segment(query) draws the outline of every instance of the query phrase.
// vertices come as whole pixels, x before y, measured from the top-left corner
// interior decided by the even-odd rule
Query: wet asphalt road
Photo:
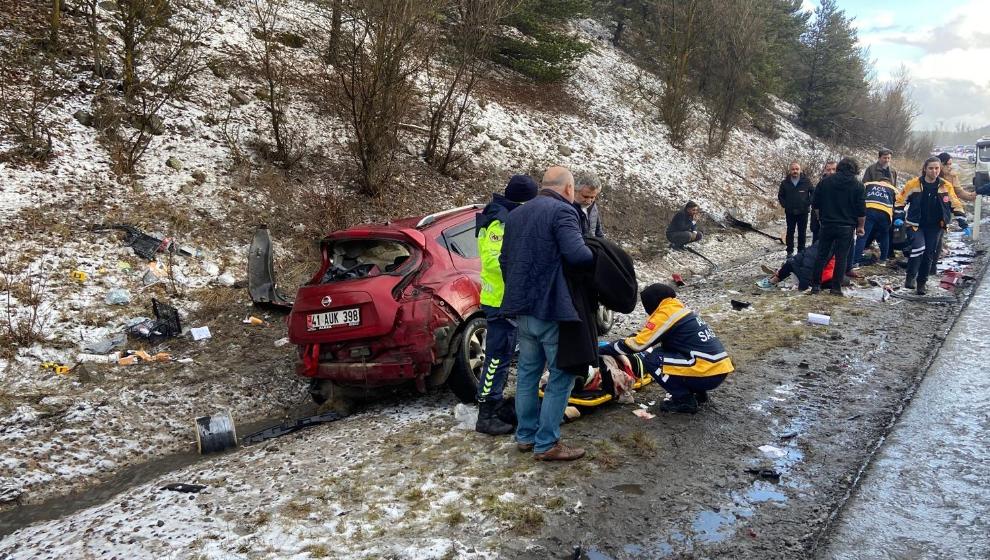
[[[914,398],[878,453],[856,492],[843,511],[820,557],[832,559],[910,559],[923,558],[990,559],[990,383],[985,364],[990,341],[986,318],[990,308],[990,282],[984,281],[951,333]]]

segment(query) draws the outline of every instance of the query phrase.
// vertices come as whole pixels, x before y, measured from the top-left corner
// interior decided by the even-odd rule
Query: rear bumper
[[[320,362],[314,375],[308,375],[302,362],[296,364],[296,371],[297,375],[308,378],[327,379],[342,385],[357,385],[369,387],[380,387],[417,379],[416,366],[411,360],[401,362],[376,362],[366,363]]]

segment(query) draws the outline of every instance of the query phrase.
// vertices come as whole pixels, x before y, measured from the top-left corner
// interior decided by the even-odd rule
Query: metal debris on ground
[[[232,419],[227,412],[215,415],[195,418],[197,447],[200,454],[205,454],[227,450],[237,446],[236,430]]]
[[[166,339],[179,335],[182,331],[181,323],[177,309],[156,299],[152,299],[152,304],[155,320],[148,319],[132,324],[127,331],[134,336],[147,339],[154,345]]]
[[[248,445],[258,443],[262,441],[297,431],[315,425],[336,421],[345,417],[335,412],[327,412],[322,414],[300,418],[284,422],[281,424],[244,436],[241,440],[242,445]]]
[[[157,253],[168,250],[172,244],[172,240],[168,238],[161,239],[144,233],[137,228],[129,224],[106,224],[93,228],[93,232],[104,232],[116,230],[124,232],[125,236],[123,242],[125,246],[131,247],[138,256],[148,260],[154,259]]]
[[[676,273],[672,274],[672,279],[676,286],[681,287],[685,285],[685,283],[683,280],[682,276],[679,274]]]
[[[768,480],[775,483],[780,481],[781,475],[778,471],[768,468],[747,468],[745,472],[755,475],[761,479]]]
[[[203,485],[183,483],[169,483],[161,489],[184,493],[199,493],[207,487]]]
[[[87,273],[83,271],[79,270],[74,270],[70,272],[70,276],[72,279],[81,283],[87,281],[89,277]]]
[[[752,303],[733,299],[729,301],[731,305],[734,310],[739,311],[750,307]]]

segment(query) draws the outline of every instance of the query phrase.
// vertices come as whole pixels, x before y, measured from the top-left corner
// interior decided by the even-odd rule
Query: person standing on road
[[[565,167],[551,167],[544,174],[541,191],[536,198],[509,214],[504,237],[501,260],[505,289],[502,305],[503,315],[516,317],[519,348],[515,405],[518,423],[515,435],[518,449],[524,452],[533,451],[535,460],[552,461],[576,460],[584,456],[585,450],[566,446],[560,442],[560,424],[576,377],[556,367],[560,322],[579,320],[563,271],[564,263],[578,268],[592,266],[595,258],[582,237],[579,214],[574,207],[574,177]],[[540,379],[546,365],[550,375],[541,404],[538,394]]]
[[[786,240],[787,256],[793,255],[795,250],[795,230],[797,230],[797,251],[805,250],[808,221],[814,187],[810,181],[804,174],[799,163],[795,161],[790,163],[787,176],[780,182],[777,198],[785,213],[787,227]]]
[[[696,230],[696,221],[700,213],[700,208],[694,201],[688,201],[682,210],[676,213],[673,217],[666,231],[666,237],[674,249],[682,249],[686,244],[702,240],[702,233]]]
[[[708,392],[719,386],[734,368],[729,355],[711,328],[677,298],[675,290],[667,285],[658,283],[649,286],[641,292],[641,301],[644,309],[649,315],[646,322],[636,335],[601,346],[598,353],[602,355],[635,355],[643,361],[644,369],[672,396],[657,407],[663,412],[697,413],[699,404],[708,402]]]
[[[967,202],[974,202],[977,197],[977,193],[967,191],[962,185],[958,174],[953,168],[952,156],[946,152],[941,152],[938,156],[942,166],[940,177],[952,184],[956,196],[961,200]]]
[[[604,233],[597,203],[598,196],[601,192],[601,182],[597,177],[591,174],[583,173],[576,178],[575,206],[579,212],[583,236],[603,238]]]
[[[897,171],[891,166],[892,156],[892,150],[885,148],[881,148],[878,152],[878,158],[877,162],[869,166],[865,171],[862,178],[863,183],[882,180],[885,180],[896,188],[897,186]]]
[[[515,430],[514,424],[500,419],[499,408],[503,400],[503,392],[507,380],[509,365],[515,349],[515,322],[503,315],[500,309],[504,293],[504,286],[501,267],[499,262],[507,219],[510,213],[536,196],[539,188],[535,180],[527,175],[514,175],[509,181],[503,194],[494,193],[492,201],[477,215],[475,231],[481,263],[481,284],[480,303],[487,320],[487,330],[485,342],[485,357],[476,397],[479,404],[479,413],[475,431],[492,435],[503,435]]]
[[[835,275],[841,278],[841,273],[846,270],[846,261],[849,255],[854,233],[858,235],[864,235],[865,213],[865,190],[862,183],[857,179],[859,168],[857,162],[850,157],[840,159],[837,165],[837,172],[823,180],[819,188],[814,192],[813,205],[820,213],[821,227],[821,239],[813,273],[811,277],[811,293],[820,293],[822,272],[830,257],[835,256]],[[834,295],[842,295],[841,282],[833,282],[830,292]]]
[[[890,229],[893,217],[893,209],[897,194],[896,189],[889,183],[885,181],[872,181],[865,184],[866,196],[866,210],[865,233],[857,239],[856,246],[854,253],[857,265],[862,262],[864,249],[874,240],[878,242],[880,249],[879,264],[885,264],[890,254]]]
[[[911,247],[904,288],[915,289],[918,295],[926,295],[926,283],[932,267],[932,261],[938,258],[936,252],[947,224],[954,217],[967,236],[971,234],[961,202],[956,196],[952,185],[940,177],[941,163],[939,157],[931,157],[926,160],[922,171],[923,175],[907,182],[895,202],[895,226],[905,222],[912,233]]]
[[[817,209],[812,208],[810,212],[809,223],[810,221],[810,229],[812,233],[812,242],[814,243],[818,241],[820,229],[820,222]],[[815,187],[816,189],[820,187],[822,181],[826,177],[835,173],[837,162],[833,160],[829,160],[825,164],[821,175],[818,182]]]

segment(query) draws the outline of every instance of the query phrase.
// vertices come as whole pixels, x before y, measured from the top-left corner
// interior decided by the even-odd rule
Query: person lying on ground
[[[786,259],[780,268],[774,272],[772,269],[764,268],[771,276],[759,280],[756,284],[760,289],[769,290],[774,288],[793,273],[798,280],[798,289],[803,291],[809,288],[819,248],[819,243],[813,243],[804,250]],[[822,272],[821,279],[822,288],[831,289],[834,271],[835,259],[834,254],[829,260]]]
[[[577,377],[575,387],[571,394],[571,398],[594,400],[607,395],[611,395],[614,401],[624,404],[634,404],[633,387],[636,382],[643,374],[643,362],[636,356],[614,355],[600,355],[597,367],[589,367],[586,375]],[[549,371],[545,371],[541,380],[541,388],[545,387],[549,378]],[[602,342],[602,347],[608,343]]]
[[[681,249],[684,245],[701,240],[703,236],[701,232],[697,231],[697,219],[700,214],[700,208],[694,201],[688,201],[682,210],[676,213],[673,217],[666,231],[667,240],[671,243],[674,249]]]
[[[600,348],[599,353],[603,355],[634,355],[643,361],[645,371],[670,394],[671,398],[660,404],[659,411],[696,414],[699,403],[708,402],[708,392],[719,386],[734,368],[729,355],[711,328],[677,298],[675,290],[668,285],[657,283],[649,286],[641,292],[641,302],[649,317],[641,329],[633,336],[612,342]]]

